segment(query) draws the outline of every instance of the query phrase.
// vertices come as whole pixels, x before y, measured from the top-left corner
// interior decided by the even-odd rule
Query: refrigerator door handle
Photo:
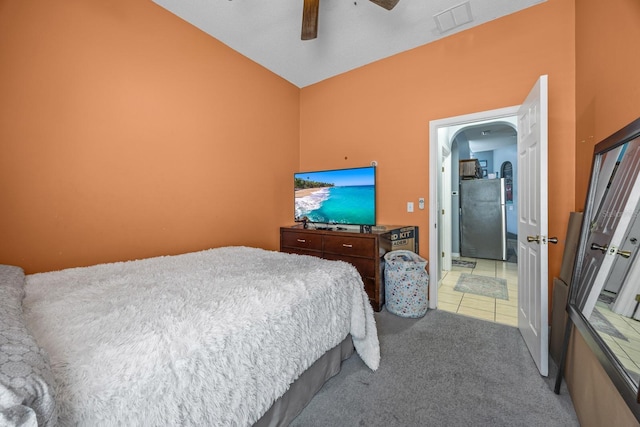
[[[507,260],[507,235],[506,212],[506,196],[505,179],[501,177],[500,182],[500,199],[502,223],[502,260],[505,261]]]

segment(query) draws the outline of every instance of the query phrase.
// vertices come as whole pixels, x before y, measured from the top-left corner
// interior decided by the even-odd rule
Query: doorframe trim
[[[478,122],[499,120],[508,117],[517,116],[520,105],[507,107],[429,121],[429,124],[429,213],[429,248],[431,284],[429,288],[429,308],[433,309],[437,308],[438,298],[437,291],[441,277],[440,250],[439,246],[441,223],[439,213],[443,204],[442,186],[440,181],[442,165],[442,150],[445,143],[449,143],[452,136],[445,132],[447,127],[474,124]]]

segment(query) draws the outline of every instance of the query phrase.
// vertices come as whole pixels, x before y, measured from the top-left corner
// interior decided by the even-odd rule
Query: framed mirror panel
[[[590,180],[574,267],[567,308],[571,322],[577,327],[638,420],[640,420],[639,388],[640,382],[640,285],[640,265],[637,254],[640,243],[640,118],[596,145],[594,151]],[[565,347],[568,342],[568,326]]]

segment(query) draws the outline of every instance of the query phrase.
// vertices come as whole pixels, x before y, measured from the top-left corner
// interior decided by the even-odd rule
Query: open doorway
[[[517,184],[514,180],[514,172],[517,168],[517,106],[502,109],[449,118],[431,123],[432,141],[438,141],[431,151],[432,191],[438,196],[430,200],[437,205],[434,211],[440,214],[437,238],[430,238],[430,253],[440,255],[432,258],[431,267],[432,282],[438,290],[430,296],[430,306],[517,327],[517,196]],[[504,208],[505,234],[493,240],[499,241],[504,238],[504,256],[490,256],[497,259],[487,259],[467,253],[461,248],[460,205],[461,190],[459,160],[476,159],[481,168],[476,179],[485,180],[504,181],[504,192],[506,197],[508,179],[509,201]],[[462,291],[467,290],[475,291],[479,288],[484,289],[483,294]],[[472,289],[464,289],[471,284]]]
[[[490,120],[450,128],[450,141],[442,140],[443,144],[450,144],[451,184],[451,251],[453,258],[462,256],[515,262],[517,255],[517,179],[514,179],[514,169],[517,170],[517,125],[515,116],[495,121]],[[462,197],[465,192],[470,196],[479,197]],[[442,197],[447,197],[444,191]],[[443,239],[449,238],[444,234]],[[443,268],[449,267],[446,263]]]
[[[517,210],[517,182],[514,178],[514,167],[517,171],[517,125],[516,116],[492,120],[486,120],[448,128],[448,138],[443,138],[442,143],[450,145],[447,156],[443,154],[443,163],[451,165],[451,192],[447,193],[443,182],[443,199],[451,198],[450,216],[451,236],[443,234],[441,240],[451,239],[451,265],[443,263],[442,278],[439,282],[439,309],[514,327],[518,327]]]
[[[438,120],[430,121],[430,161],[429,246],[431,283],[435,285],[429,287],[429,308],[438,308],[438,288],[443,276],[443,266],[452,252],[444,248],[452,222],[448,218],[451,211],[449,194],[445,197],[443,188],[449,181],[452,167],[450,157],[445,151],[451,149],[439,141],[449,141],[449,127],[474,123],[485,120],[499,120],[516,116],[518,127],[517,147],[518,157],[518,202],[521,207],[518,212],[518,268],[518,301],[517,305],[518,328],[542,376],[548,375],[548,244],[554,240],[548,238],[548,166],[547,162],[548,140],[548,75],[542,75],[536,81],[521,105],[512,107]]]

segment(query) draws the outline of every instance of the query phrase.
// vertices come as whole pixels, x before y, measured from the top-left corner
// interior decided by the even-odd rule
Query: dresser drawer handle
[[[351,244],[342,244],[343,247],[351,248],[354,246]]]
[[[304,239],[297,239],[298,242],[302,243],[306,243],[306,240]]]

